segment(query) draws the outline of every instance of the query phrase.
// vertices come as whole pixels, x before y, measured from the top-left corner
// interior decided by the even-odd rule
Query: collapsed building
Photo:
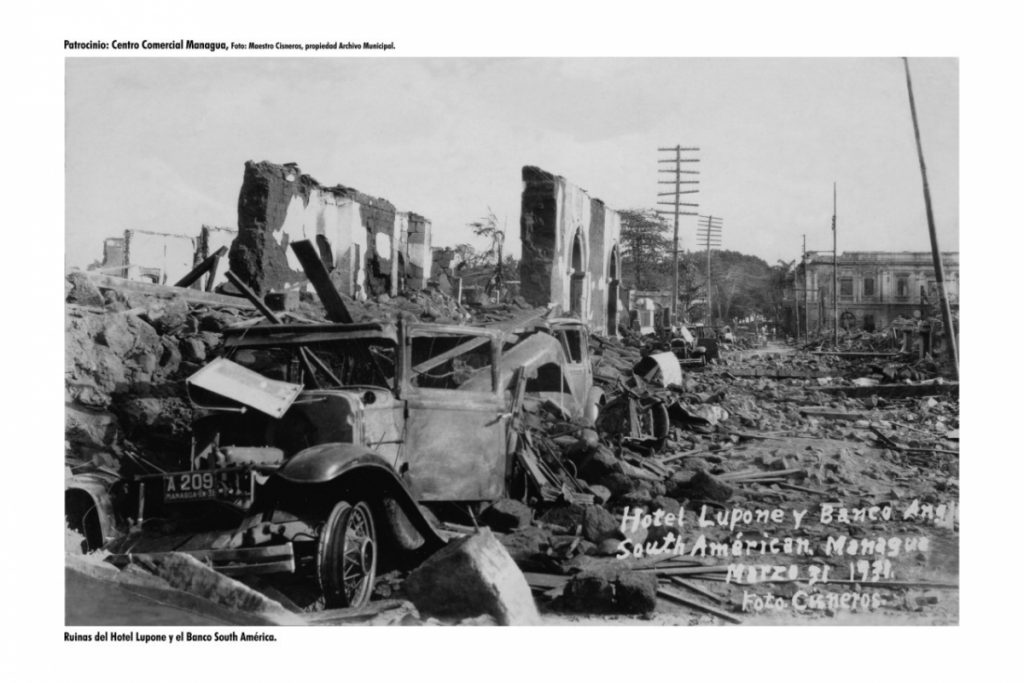
[[[570,315],[578,317],[595,331],[616,336],[620,304],[620,239],[621,223],[619,214],[563,178],[533,166],[525,166],[522,171],[523,189],[521,211],[522,260],[520,268],[521,294],[532,305],[551,305]]]
[[[231,269],[259,294],[287,288],[306,282],[305,275],[296,257],[288,247],[293,240],[311,240],[316,246],[339,292],[357,298],[383,294],[396,295],[404,291],[422,289],[429,278],[432,262],[430,221],[414,212],[400,212],[386,199],[374,197],[341,185],[326,188],[294,165],[247,161],[238,202],[238,235],[232,244],[229,256]]]
[[[130,229],[125,231],[123,237],[105,238],[103,246],[103,260],[99,267],[106,273],[133,280],[145,280],[157,284],[172,284],[191,270],[196,260],[196,240],[186,235],[162,233],[142,230]]]
[[[224,227],[203,225],[197,238],[193,238],[186,235],[137,230],[126,230],[123,237],[107,237],[103,243],[103,258],[97,269],[102,272],[127,279],[163,285],[174,284],[189,273],[195,266],[223,248],[227,251],[237,234],[235,229]],[[211,288],[227,281],[223,271],[214,270]]]
[[[296,565],[296,544],[309,556],[335,557],[320,539],[340,539],[344,559],[351,529],[335,535],[324,530],[354,508],[342,499],[334,509],[343,512],[311,527],[302,520],[285,545],[285,526],[273,530],[259,514],[244,533],[261,534],[260,543],[235,547],[190,547],[168,534],[168,517],[144,515],[145,489],[138,486],[138,528],[146,518],[163,547],[103,542],[120,533],[100,520],[113,508],[92,497],[120,465],[131,481],[192,481],[200,470],[179,471],[183,457],[194,467],[237,474],[246,468],[263,476],[279,465],[273,458],[350,439],[395,463],[397,448],[406,448],[413,467],[397,471],[414,479],[429,467],[416,495],[462,515],[411,529],[452,541],[434,554],[431,544],[406,576],[403,569],[376,576],[376,531],[360,538],[358,565],[366,596],[404,600],[377,600],[377,607],[402,603],[402,623],[433,623],[419,618],[476,619],[483,613],[499,623],[536,623],[538,606],[551,613],[644,614],[667,610],[667,600],[690,611],[665,613],[680,623],[693,623],[693,613],[739,624],[749,586],[730,581],[732,561],[712,549],[705,563],[705,531],[684,551],[667,524],[641,525],[640,518],[703,515],[705,503],[721,508],[769,495],[781,505],[891,495],[911,501],[958,495],[958,385],[931,381],[938,372],[932,362],[904,363],[897,353],[881,368],[871,352],[862,360],[783,353],[730,360],[727,371],[702,363],[684,377],[673,352],[658,352],[660,341],[602,338],[603,328],[614,334],[619,308],[619,216],[563,179],[527,166],[523,193],[523,289],[538,303],[577,315],[598,334],[581,334],[579,323],[547,320],[562,342],[528,327],[545,316],[516,302],[503,309],[517,316],[496,324],[485,316],[474,318],[492,329],[466,328],[413,322],[408,353],[396,355],[386,386],[366,387],[360,381],[366,371],[388,355],[371,356],[372,363],[345,362],[359,351],[338,354],[346,382],[361,391],[321,391],[317,400],[296,400],[306,385],[321,390],[312,367],[305,380],[289,385],[297,415],[326,417],[268,427],[251,396],[267,396],[250,388],[290,384],[277,378],[314,357],[308,346],[334,333],[334,342],[350,332],[392,349],[398,335],[375,302],[371,321],[356,325],[314,325],[338,320],[329,297],[301,304],[288,359],[261,367],[255,383],[242,385],[254,410],[192,411],[188,387],[228,360],[224,352],[266,349],[279,333],[272,315],[252,326],[256,301],[68,274],[67,290],[66,542],[80,551],[105,545],[104,570],[124,582],[165,580],[163,599],[182,586],[225,607],[272,610],[278,623],[323,625],[365,618],[363,608],[301,611],[281,589],[294,583],[263,583],[264,574],[288,574]],[[390,249],[378,247],[384,199],[346,205],[360,220],[349,224],[348,251],[338,209],[344,189],[324,189],[307,180],[305,195],[288,193],[290,166],[256,169],[244,201],[262,198],[264,224],[256,210],[246,238],[274,254],[244,254],[254,267],[300,238],[320,247],[320,256],[334,267],[335,286],[344,291],[337,255],[348,255],[352,287],[409,266],[413,231],[430,234],[394,215]],[[956,598],[922,595],[917,586],[957,590],[954,520],[935,537],[952,562],[929,562],[922,573],[923,555],[909,552],[893,560],[897,571],[937,582],[877,582],[886,600],[869,618],[903,610],[947,618],[958,610]],[[494,617],[480,595],[516,581],[523,622],[500,612]],[[239,572],[239,550],[253,553],[259,561],[254,572],[269,595],[287,597],[295,613],[228,574]],[[555,402],[547,391],[546,367],[558,369],[557,385],[585,401]],[[813,517],[804,528],[806,542],[826,544],[835,531]],[[206,228],[199,251],[213,256],[230,234]],[[211,451],[197,451],[193,418],[215,418],[216,430],[203,423]],[[372,429],[356,429],[367,413],[395,431],[387,439]],[[733,528],[706,531],[711,548],[727,546]],[[248,491],[252,499],[255,478],[245,488],[237,477],[227,495]],[[393,378],[403,378],[420,395],[412,402]],[[927,527],[903,518],[900,531],[923,533]],[[358,422],[338,421],[334,407],[343,405]],[[452,266],[452,254],[437,253],[440,273]],[[374,492],[378,479],[360,479],[360,493]],[[196,543],[204,544],[223,529],[205,528]],[[288,283],[280,263],[272,262],[274,276]],[[767,535],[772,527],[758,523],[750,531]],[[382,302],[397,314],[406,302]],[[398,288],[401,280],[392,274],[386,284]],[[809,559],[798,566],[811,578]],[[505,349],[510,336],[526,337]]]
[[[862,252],[842,252],[836,259],[836,280],[838,284],[838,311],[840,327],[848,328],[857,327],[869,332],[884,328],[898,318],[930,317],[937,309],[939,298],[931,252],[896,252],[866,251]],[[794,309],[800,313],[800,329],[817,329],[831,326],[834,316],[832,308],[833,260],[831,252],[807,252],[804,262],[798,265],[787,298],[791,305],[785,308],[787,326],[793,328]],[[942,252],[942,258],[945,276],[945,287],[954,311],[958,309],[959,277],[959,252]]]

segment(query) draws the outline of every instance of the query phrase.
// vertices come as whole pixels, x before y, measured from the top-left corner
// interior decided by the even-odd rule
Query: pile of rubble
[[[192,305],[181,296],[154,297],[147,294],[107,289],[103,293],[86,273],[76,271],[67,275],[66,300],[66,446],[68,463],[73,467],[86,463],[118,471],[123,464],[138,463],[178,451],[181,444],[188,444],[191,411],[184,392],[184,379],[197,370],[218,348],[222,329],[244,321],[254,313],[225,305]]]
[[[177,288],[149,286],[73,270],[66,277],[66,457],[73,470],[88,464],[123,474],[132,471],[150,471],[174,463],[189,444],[192,411],[185,392],[185,380],[218,354],[224,329],[260,323],[264,318],[246,299]],[[364,301],[344,297],[355,322],[396,320],[401,315],[426,321],[453,324],[508,319],[528,306],[523,302],[465,308],[451,297],[434,290],[393,297],[383,294]],[[302,323],[326,322],[323,307],[314,299],[300,298],[297,294],[281,298],[283,320]]]
[[[722,362],[695,366],[670,383],[650,359],[665,348],[649,338],[590,338],[594,383],[605,391],[604,405],[594,425],[572,418],[553,402],[526,397],[513,404],[514,459],[525,480],[521,498],[496,501],[463,524],[437,523],[456,542],[410,574],[396,572],[379,578],[374,594],[388,606],[308,617],[322,623],[422,623],[422,617],[456,621],[482,613],[495,623],[535,623],[540,618],[524,591],[530,592],[544,615],[654,615],[671,605],[692,620],[740,621],[738,586],[725,580],[729,559],[672,550],[681,544],[730,541],[727,528],[698,529],[671,523],[701,512],[770,505],[796,507],[843,499],[865,504],[958,494],[958,395],[939,367],[894,356],[850,358],[835,354],[724,352]],[[76,272],[67,276],[67,457],[70,468],[97,467],[120,473],[161,469],[188,448],[190,412],[183,381],[217,352],[224,329],[256,323],[263,316],[243,299],[155,295],[110,287],[101,290],[88,274]],[[393,319],[404,314],[435,323],[493,322],[515,318],[526,307],[523,301],[467,308],[440,293],[345,302],[356,321]],[[925,568],[956,577],[956,538],[953,530],[939,539],[953,556],[926,566],[916,558],[904,575],[919,576]],[[917,610],[930,583],[892,584],[890,604]],[[280,314],[299,322],[321,322],[326,318],[318,302],[302,301]],[[485,591],[467,593],[468,576],[497,572]],[[436,579],[477,561],[486,568],[457,574],[457,582]],[[498,571],[505,552],[523,573]],[[792,592],[795,581],[777,587]]]

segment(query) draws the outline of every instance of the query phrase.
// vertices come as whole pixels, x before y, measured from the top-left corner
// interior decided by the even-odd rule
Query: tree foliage
[[[484,251],[477,253],[477,265],[487,265],[494,264],[496,281],[501,282],[504,278],[503,249],[505,238],[505,230],[500,226],[499,219],[489,206],[486,215],[479,219],[470,223],[469,226],[473,228],[474,234],[488,239],[488,246]]]
[[[775,320],[781,316],[786,279],[793,264],[781,262],[772,267],[761,258],[730,250],[717,249],[711,251],[711,276],[710,289],[713,319],[720,323],[759,315]],[[667,291],[673,288],[671,228],[658,214],[650,210],[634,209],[620,212],[622,222],[621,239],[623,250],[623,277],[625,286],[634,289]],[[679,252],[679,298],[678,309],[685,319],[692,321],[707,321],[707,303],[708,287],[706,251],[698,250]]]
[[[620,211],[622,254],[624,265],[629,265],[623,270],[628,274],[632,269],[632,284],[635,289],[658,289],[659,271],[664,270],[664,254],[671,251],[672,245],[667,235],[668,226],[657,213],[649,210],[636,209]]]

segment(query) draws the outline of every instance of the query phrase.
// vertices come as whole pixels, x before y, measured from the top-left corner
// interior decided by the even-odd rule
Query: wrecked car
[[[572,318],[554,318],[535,325],[506,341],[500,362],[499,384],[511,397],[513,372],[522,367],[526,373],[525,396],[549,401],[560,409],[566,417],[591,425],[595,422],[605,399],[603,391],[594,385],[593,371],[589,348],[589,330],[580,320]]]
[[[135,476],[135,531],[107,547],[114,553],[187,552],[229,575],[291,575],[313,585],[323,607],[358,606],[367,602],[382,569],[412,567],[444,544],[430,517],[455,508],[472,515],[483,503],[521,494],[514,482],[522,482],[509,428],[516,377],[525,382],[527,394],[560,402],[571,415],[595,414],[600,397],[593,392],[585,328],[577,321],[554,321],[545,329],[534,329],[514,338],[491,329],[400,321],[395,323],[260,325],[225,332],[222,355],[188,378],[188,391],[195,410],[192,451],[180,470]]]

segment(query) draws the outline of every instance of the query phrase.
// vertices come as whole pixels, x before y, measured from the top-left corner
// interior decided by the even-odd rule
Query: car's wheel
[[[377,538],[372,514],[368,505],[364,501],[353,505],[347,502],[340,502],[333,509],[323,527],[318,544],[317,561],[317,575],[327,608],[364,606],[369,600],[376,577],[377,555]]]

